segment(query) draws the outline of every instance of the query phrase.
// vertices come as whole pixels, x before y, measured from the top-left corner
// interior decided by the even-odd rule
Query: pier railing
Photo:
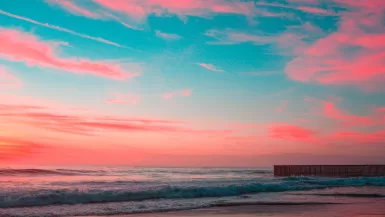
[[[315,176],[336,177],[370,177],[385,176],[385,165],[274,165],[274,176]]]

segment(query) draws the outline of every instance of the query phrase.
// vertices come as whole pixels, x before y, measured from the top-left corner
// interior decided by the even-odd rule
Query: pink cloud
[[[333,142],[342,142],[346,143],[348,142],[351,144],[367,145],[368,144],[383,144],[385,141],[385,130],[378,130],[380,131],[369,132],[351,131],[347,131],[335,132],[329,136],[329,140]]]
[[[376,12],[385,10],[385,2],[381,0],[373,0],[369,2],[368,1],[354,0],[335,0],[335,2],[342,4],[342,5],[350,7],[354,9],[364,9]]]
[[[0,88],[4,87],[7,88],[20,88],[22,85],[22,83],[18,78],[11,74],[6,71],[5,68],[0,66]]]
[[[105,99],[105,102],[111,104],[116,104],[129,105],[133,105],[138,103],[139,101],[139,96],[134,94],[125,94],[115,93],[114,96],[114,98]]]
[[[345,112],[336,107],[334,103],[326,101],[322,102],[324,103],[323,113],[326,117],[331,118],[340,122],[348,126],[366,126],[375,125],[377,121],[371,117],[365,116],[363,116],[353,115],[347,112]]]
[[[44,145],[37,143],[29,141],[27,141],[15,138],[9,137],[0,136],[0,161],[3,161],[17,159],[22,158],[35,153],[44,147]]]
[[[130,24],[122,17],[108,12],[104,9],[97,8],[93,7],[94,8],[89,8],[84,5],[79,4],[79,2],[80,1],[68,0],[62,0],[64,1],[56,0],[48,0],[46,1],[52,4],[57,4],[64,9],[73,14],[82,16],[93,19],[109,20],[110,19],[114,20],[118,22],[122,25],[128,28],[138,30],[142,30],[144,29],[139,27],[134,24]],[[84,3],[85,2],[80,2],[80,3]]]
[[[112,132],[135,132],[139,131],[156,132],[190,132],[193,130],[180,126],[180,122],[176,122],[165,120],[161,121],[159,120],[132,118],[117,116],[114,117],[94,114],[75,114],[63,111],[54,111],[50,108],[25,105],[10,105],[4,104],[0,106],[0,118],[13,122],[56,132],[71,134],[88,136],[89,135],[97,135],[101,133]]]
[[[371,88],[376,91],[379,87],[364,87],[377,79],[385,80],[385,64],[382,63],[385,59],[385,52],[377,51],[376,50],[370,51],[371,50],[360,52],[351,57],[345,57],[343,53],[340,53],[340,46],[349,44],[349,42],[338,40],[345,35],[339,35],[335,37],[331,35],[323,41],[318,41],[319,44],[314,44],[305,51],[305,56],[296,58],[286,66],[286,73],[294,80],[305,82],[317,82],[323,84],[345,84],[356,85],[368,90]],[[357,43],[347,46],[363,46]],[[378,43],[377,44],[377,48],[382,46]]]
[[[101,19],[107,19],[111,18],[119,22],[126,27],[141,30],[143,29],[137,27],[144,22],[149,15],[154,14],[161,16],[176,15],[184,20],[189,16],[195,16],[207,18],[219,14],[233,14],[251,17],[251,16],[278,17],[286,16],[288,14],[276,13],[258,8],[255,8],[253,2],[249,1],[243,2],[245,1],[203,0],[185,0],[181,1],[175,0],[143,0],[139,1],[133,0],[116,0],[112,1],[106,0],[92,0],[93,3],[86,7],[85,5],[80,6],[79,2],[73,1],[64,5],[57,0],[53,0],[52,2],[58,2],[62,7],[70,12],[92,18],[98,17]]]
[[[285,71],[289,78],[302,82],[311,83],[342,85],[351,85],[358,86],[367,91],[372,91],[385,90],[382,85],[385,80],[385,63],[384,65],[385,54],[381,48],[385,46],[385,30],[382,23],[384,3],[379,1],[367,3],[358,1],[353,1],[337,0],[336,2],[349,9],[354,10],[354,12],[345,11],[338,14],[331,11],[318,7],[322,5],[320,1],[290,1],[290,4],[285,4],[269,3],[261,1],[255,3],[260,6],[277,7],[300,10],[314,14],[335,15],[341,16],[340,26],[337,31],[313,42],[309,43],[304,41],[312,37],[317,38],[326,34],[322,30],[312,24],[306,23],[300,28],[292,29],[278,35],[265,36],[261,34],[236,32],[228,29],[224,31],[212,30],[208,31],[206,35],[217,40],[209,44],[234,44],[250,42],[256,45],[267,44],[276,44],[282,54],[295,55],[295,58],[287,64]],[[352,52],[345,52],[352,47]]]
[[[302,11],[305,12],[314,14],[331,15],[335,15],[335,13],[329,11],[324,9],[312,7],[304,6],[300,6],[298,7],[297,8],[297,9]]]
[[[358,87],[366,91],[384,91],[383,82],[385,82],[385,54],[384,50],[385,30],[383,23],[385,8],[383,1],[372,1],[374,2],[336,0],[335,2],[349,10],[341,13],[340,22],[337,30],[324,37],[306,45],[301,52],[296,52],[297,56],[287,64],[285,71],[289,78],[298,81],[308,83],[316,83],[324,85],[349,85]]]
[[[182,37],[180,35],[168,33],[165,33],[158,30],[156,30],[156,34],[157,36],[166,40],[180,40]]]
[[[137,72],[130,73],[123,70],[119,65],[106,63],[99,61],[93,61],[86,59],[74,59],[58,57],[55,53],[55,49],[56,47],[47,42],[42,41],[36,36],[13,29],[8,29],[0,28],[0,57],[11,61],[24,62],[29,66],[36,66],[52,68],[70,72],[77,74],[90,74],[115,79],[125,79],[130,77],[139,75]]]
[[[262,1],[258,1],[256,4],[257,6],[274,7],[290,9],[296,10],[311,14],[318,15],[327,15],[327,16],[331,15],[335,15],[337,14],[333,12],[319,7],[315,7],[316,5],[320,6],[317,3],[315,6],[316,1],[295,1],[297,0],[291,1],[289,0],[289,4],[271,3],[266,2]],[[310,2],[311,5],[312,3],[312,6],[308,6]],[[301,5],[305,3],[307,5]],[[294,3],[296,4],[291,4]]]
[[[193,16],[207,16],[211,13],[224,13],[239,14],[246,15],[252,12],[252,3],[233,2],[229,2],[218,0],[205,1],[201,0],[185,0],[181,1],[175,0],[144,0],[139,2],[137,1],[115,0],[116,1],[102,0],[92,0],[96,3],[105,8],[109,9],[113,11],[122,13],[128,16],[139,20],[144,19],[148,14],[155,13],[159,15],[166,14],[176,14],[180,16],[184,16],[188,15]]]
[[[199,63],[197,64],[204,68],[211,71],[218,72],[224,72],[224,70],[218,68],[212,64],[204,63]]]
[[[330,129],[334,129],[336,127],[339,129],[348,129],[357,128],[362,129],[370,127],[379,128],[377,127],[385,126],[385,115],[381,113],[381,108],[372,107],[367,107],[364,114],[357,115],[349,111],[350,108],[342,109],[336,104],[341,102],[343,100],[338,97],[329,97],[329,100],[320,100],[315,98],[307,97],[306,96],[305,101],[310,103],[312,107],[313,113],[312,115],[315,116],[322,117],[322,122],[330,124]]]
[[[147,10],[146,12],[144,8],[135,1],[130,1],[118,0],[114,1],[102,0],[92,0],[96,3],[100,4],[100,5],[113,11],[116,11],[124,13],[136,19],[143,19],[147,14]]]
[[[269,129],[269,137],[276,139],[291,140],[303,141],[307,140],[307,141],[315,139],[316,133],[312,130],[307,129],[303,127],[287,123],[273,123],[271,127]]]
[[[222,130],[215,130],[204,128],[199,129],[191,127],[191,123],[188,123],[179,121],[149,118],[118,116],[108,116],[101,113],[91,112],[87,110],[82,112],[65,109],[57,109],[54,107],[48,107],[42,103],[36,105],[29,102],[24,104],[18,103],[12,103],[1,101],[0,106],[0,118],[3,123],[9,123],[31,127],[35,129],[47,130],[51,133],[57,133],[90,137],[99,136],[102,138],[110,133],[117,133],[123,135],[130,132],[149,132],[156,133],[160,132],[173,134],[175,133],[180,134],[180,133],[188,135],[201,134],[213,136],[218,136],[232,133],[232,131],[226,129]],[[181,96],[187,96],[191,94],[191,90],[185,90],[178,93]]]
[[[90,10],[88,10],[79,6],[74,2],[70,0],[50,0],[47,2],[57,4],[74,14],[78,14],[87,17],[93,18],[97,18],[100,16]]]
[[[170,99],[178,96],[185,97],[191,96],[192,92],[192,90],[188,89],[184,89],[186,90],[181,90],[170,92],[169,92],[162,94],[162,98],[166,99]]]

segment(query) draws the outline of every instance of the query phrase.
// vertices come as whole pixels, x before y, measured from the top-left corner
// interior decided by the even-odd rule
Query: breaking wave
[[[385,186],[385,177],[340,178],[339,179],[317,178],[293,177],[291,178],[275,179],[269,183],[256,182],[232,184],[226,183],[219,184],[215,186],[163,186],[152,189],[140,190],[135,191],[126,189],[106,189],[102,190],[94,189],[83,190],[75,188],[69,189],[42,189],[31,192],[32,191],[21,194],[14,195],[0,199],[0,208],[37,206],[68,204],[83,204],[113,202],[138,201],[160,199],[184,199],[218,197],[233,196],[263,192],[276,192],[321,189],[332,187],[365,186]]]

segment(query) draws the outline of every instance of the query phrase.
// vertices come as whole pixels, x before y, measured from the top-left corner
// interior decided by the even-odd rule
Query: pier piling
[[[336,177],[374,177],[385,176],[385,165],[274,165],[274,176],[315,176]]]

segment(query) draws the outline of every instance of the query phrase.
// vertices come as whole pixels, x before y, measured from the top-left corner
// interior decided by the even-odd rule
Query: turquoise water
[[[273,169],[265,168],[145,168],[121,167],[83,167],[61,168],[4,168],[0,169],[0,216],[57,216],[80,215],[105,215],[190,209],[235,203],[266,202],[303,202],[332,203],[367,202],[371,200],[381,200],[385,198],[385,177],[330,178],[310,177],[273,177]]]

